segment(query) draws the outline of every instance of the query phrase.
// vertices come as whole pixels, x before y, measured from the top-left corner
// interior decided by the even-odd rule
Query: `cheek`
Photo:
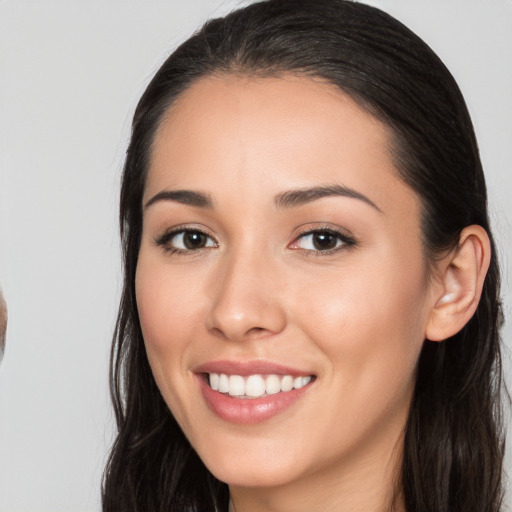
[[[194,319],[190,314],[189,300],[180,293],[179,282],[177,283],[169,269],[150,258],[141,249],[136,274],[136,293],[137,305],[144,342],[149,363],[157,385],[169,407],[174,411],[179,411],[183,410],[183,404],[177,404],[179,393],[175,393],[182,387],[184,381],[183,377],[187,375],[186,368],[187,341],[194,331]]]
[[[143,250],[141,250],[136,275],[136,290],[137,306],[142,330],[148,353],[156,352],[163,356],[169,352],[177,352],[180,347],[180,340],[185,339],[192,333],[197,326],[198,308],[197,298],[201,296],[198,288],[198,282],[185,277],[183,273],[174,272],[168,267],[146,257]]]
[[[191,348],[190,341],[197,330],[197,292],[192,283],[183,283],[183,273],[172,273],[168,267],[149,257],[141,249],[136,274],[136,295],[138,312],[148,360],[156,383],[165,401],[184,431],[190,431],[188,420],[192,415],[190,410],[191,404],[187,390],[193,378],[188,369],[187,363]]]
[[[400,386],[400,379],[409,387],[423,342],[426,317],[425,301],[427,285],[421,257],[413,259],[416,263],[411,264],[397,254],[391,254],[387,257],[373,258],[369,264],[344,269],[304,287],[309,292],[301,304],[307,304],[307,310],[298,315],[302,328],[326,355],[329,361],[333,379],[342,379],[345,384],[358,385],[368,390],[390,382]]]

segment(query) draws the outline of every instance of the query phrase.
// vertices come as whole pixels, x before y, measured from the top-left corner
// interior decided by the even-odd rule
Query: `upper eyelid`
[[[330,232],[340,236],[348,239],[355,240],[355,236],[348,230],[338,226],[334,226],[326,224],[319,224],[317,225],[307,224],[295,229],[293,234],[291,236],[292,240],[295,240],[300,237],[306,235],[324,231],[325,232]]]
[[[352,247],[360,244],[358,240],[350,233],[339,227],[335,227],[323,225],[316,227],[306,225],[303,230],[293,236],[293,238],[288,247],[294,250],[320,255],[321,254],[325,255],[336,252],[346,247]],[[313,235],[319,232],[328,232],[338,237],[338,239],[342,242],[339,247],[323,251],[317,251],[309,249],[304,249],[300,247],[292,247],[297,244],[300,239]]]
[[[176,226],[165,230],[159,234],[154,237],[154,241],[157,245],[161,245],[167,243],[180,233],[184,233],[188,231],[195,232],[199,232],[206,236],[212,240],[218,245],[218,242],[216,238],[204,228],[196,226],[185,225],[183,226]]]
[[[188,224],[180,225],[175,226],[156,230],[159,235],[156,236],[161,236],[173,234],[176,234],[189,231],[195,231],[200,232],[214,239],[215,237],[210,230],[203,226],[194,224],[191,225]]]

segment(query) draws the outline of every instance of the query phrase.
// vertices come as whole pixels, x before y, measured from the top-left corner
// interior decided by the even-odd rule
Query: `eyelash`
[[[322,234],[335,237],[337,240],[336,244],[340,243],[331,249],[321,250],[304,249],[298,247],[294,249],[307,256],[317,257],[330,255],[339,251],[348,249],[357,245],[357,243],[355,239],[340,230],[327,226],[311,228],[305,230],[298,234],[290,246],[296,245],[299,240],[303,240],[309,236]]]
[[[161,247],[167,253],[173,255],[173,254],[180,255],[189,255],[202,249],[213,247],[211,246],[207,246],[194,249],[183,249],[171,246],[170,244],[172,240],[180,234],[197,233],[213,241],[215,246],[219,244],[206,232],[201,229],[193,227],[179,227],[165,232],[154,240],[156,245]]]
[[[298,251],[302,254],[308,256],[323,256],[335,253],[341,250],[350,248],[358,244],[355,239],[340,231],[331,227],[319,227],[306,230],[298,234],[293,241],[288,247]],[[218,242],[206,232],[201,229],[193,227],[179,227],[168,231],[157,237],[155,240],[156,245],[161,247],[167,253],[173,255],[189,255],[202,249],[208,249],[218,247]],[[177,235],[185,235],[188,233],[198,233],[213,242],[213,244],[200,247],[196,249],[185,249],[174,247],[170,244]],[[332,248],[324,250],[305,249],[298,247],[292,247],[301,240],[314,235],[324,235],[331,236],[336,238],[336,246]]]

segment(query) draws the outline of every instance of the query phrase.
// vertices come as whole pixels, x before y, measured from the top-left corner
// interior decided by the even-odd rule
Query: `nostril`
[[[264,336],[268,334],[271,334],[271,331],[267,329],[260,327],[253,327],[246,332],[246,336],[247,338]]]
[[[211,330],[214,335],[221,338],[227,338],[227,337],[223,332],[222,330],[216,327],[212,327],[212,329]]]
[[[253,327],[255,328],[251,328],[248,332],[249,333],[253,331],[256,332],[260,332],[265,330],[264,328],[258,327]]]

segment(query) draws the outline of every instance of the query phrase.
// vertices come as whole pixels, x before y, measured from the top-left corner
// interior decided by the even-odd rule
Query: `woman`
[[[501,502],[502,439],[500,405],[499,277],[487,215],[485,184],[471,122],[459,89],[442,63],[421,40],[393,18],[372,7],[341,0],[260,2],[208,23],[169,57],[149,85],[136,110],[121,191],[121,228],[124,251],[125,284],[113,347],[112,390],[119,431],[104,475],[103,510],[229,511],[499,511]]]

